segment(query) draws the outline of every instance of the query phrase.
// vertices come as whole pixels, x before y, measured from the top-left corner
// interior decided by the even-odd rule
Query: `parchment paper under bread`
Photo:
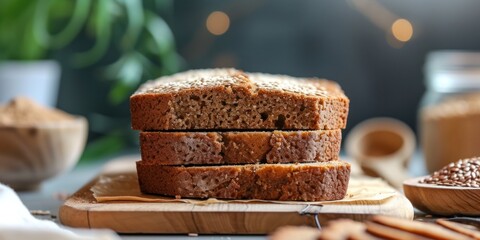
[[[243,203],[256,202],[267,203],[290,204],[304,204],[319,205],[360,202],[363,203],[383,201],[399,193],[381,179],[364,177],[351,177],[346,197],[342,200],[314,202],[294,201],[257,200],[227,200],[211,198],[209,199],[191,199],[185,198],[177,199],[172,197],[144,194],[140,192],[136,173],[125,173],[123,174],[118,174],[104,175],[100,176],[98,180],[91,188],[93,195],[98,202],[122,201],[145,202],[178,202],[202,205],[220,203]]]

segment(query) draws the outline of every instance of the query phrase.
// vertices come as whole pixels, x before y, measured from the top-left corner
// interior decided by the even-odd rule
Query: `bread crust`
[[[130,104],[132,128],[136,130],[152,131],[157,130],[186,130],[191,129],[206,130],[210,129],[225,130],[241,130],[245,129],[254,130],[305,130],[338,129],[345,128],[349,109],[349,100],[344,94],[338,84],[328,80],[296,78],[282,75],[273,75],[257,73],[247,73],[234,69],[208,69],[204,70],[193,70],[164,77],[146,83],[139,88],[137,92],[130,97]]]
[[[153,162],[137,161],[137,169],[140,187],[143,193],[156,194],[179,197],[194,198],[248,199],[280,200],[285,201],[313,201],[336,200],[341,199],[345,196],[348,184],[350,171],[350,164],[342,161],[336,161],[316,163],[292,164],[265,164],[209,166],[170,166],[160,165]]]

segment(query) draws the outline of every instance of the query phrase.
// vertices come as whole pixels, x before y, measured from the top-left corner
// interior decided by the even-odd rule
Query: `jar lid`
[[[425,68],[426,78],[426,83],[427,87],[439,91],[449,92],[467,90],[480,90],[480,52],[465,51],[457,50],[442,50],[431,52],[427,56]]]

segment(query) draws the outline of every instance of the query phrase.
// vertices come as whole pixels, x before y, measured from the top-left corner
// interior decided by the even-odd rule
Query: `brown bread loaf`
[[[141,132],[140,137],[142,160],[155,162],[162,165],[193,165],[226,164],[282,163],[321,162],[336,160],[339,155],[341,140],[341,130],[318,130],[314,131],[284,131],[262,132]]]
[[[154,162],[138,161],[137,166],[138,177],[141,190],[146,193],[180,197],[203,198],[244,199],[257,199],[291,201],[317,201],[341,199],[345,196],[348,184],[350,171],[350,164],[342,161],[335,161],[315,163],[291,164],[262,164],[240,165],[204,166],[171,166],[159,165]]]
[[[209,130],[214,129],[245,130],[274,129],[295,130],[340,129],[345,127],[349,108],[349,100],[344,94],[338,84],[327,80],[294,78],[289,76],[254,73],[246,73],[233,69],[207,69],[205,70],[193,70],[164,77],[145,83],[130,99],[130,104],[132,128],[138,130]]]

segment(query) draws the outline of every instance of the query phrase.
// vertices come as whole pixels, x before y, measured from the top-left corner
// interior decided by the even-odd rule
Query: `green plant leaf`
[[[148,59],[141,54],[137,52],[132,52],[128,54],[123,56],[118,60],[112,64],[107,67],[105,71],[107,78],[111,80],[116,80],[109,94],[109,101],[114,104],[118,104],[122,102],[127,99],[127,98],[139,84],[142,80],[145,72],[152,68],[151,64]]]
[[[20,0],[18,1],[6,1],[2,2],[0,12],[3,14],[0,14],[0,43],[2,47],[2,53],[0,54],[3,59],[18,60],[29,59],[37,59],[46,56],[46,49],[41,47],[33,36],[33,25],[34,19],[31,17],[34,16],[37,1],[26,1]]]
[[[140,1],[123,0],[126,10],[128,20],[128,24],[127,29],[125,33],[121,42],[122,47],[124,51],[131,51],[134,47],[134,46],[137,41],[142,30],[144,18],[144,14],[141,0]]]
[[[156,45],[156,49],[155,53],[161,55],[174,49],[175,49],[174,38],[172,31],[163,19],[148,11],[146,14],[147,19],[146,20],[146,29],[153,39]]]
[[[57,49],[59,49],[63,47],[72,41],[77,36],[84,25],[86,21],[89,14],[89,10],[91,5],[91,0],[76,0],[74,7],[74,11],[71,18],[67,24],[64,29],[55,35],[50,36],[51,40],[50,47]]]
[[[47,31],[48,27],[48,21],[49,17],[48,17],[50,5],[54,2],[51,0],[47,0],[43,1],[36,1],[37,3],[34,8],[33,20],[32,25],[33,23],[33,32],[34,40],[40,45],[44,47],[50,46],[49,45],[50,37]]]
[[[140,53],[136,52],[130,52],[132,53],[126,54],[119,59],[115,62],[107,67],[105,71],[107,78],[114,80],[120,81],[130,86],[136,86],[140,81],[142,77],[143,73],[143,69],[142,58],[144,58]]]
[[[117,134],[111,133],[89,143],[82,154],[80,162],[86,162],[103,158],[118,152],[122,150],[125,145],[125,141]]]
[[[34,35],[34,30],[35,26],[33,21],[26,22],[26,24],[24,27],[23,38],[21,38],[22,43],[21,47],[21,51],[22,55],[18,57],[23,60],[28,60],[39,59],[43,57],[44,57],[46,49],[40,42],[38,42]],[[35,5],[32,5],[28,10],[30,14],[34,14],[35,12]]]
[[[111,35],[111,25],[113,17],[110,13],[110,11],[114,2],[109,0],[97,0],[93,20],[94,32],[94,36],[96,40],[94,46],[90,49],[85,52],[79,53],[74,56],[74,64],[78,67],[85,67],[92,64],[100,59],[104,55],[107,50],[110,41]]]
[[[30,9],[31,6],[37,4],[37,1],[31,0],[15,0],[11,1],[0,1],[0,14],[1,12],[0,18],[3,20],[13,22],[20,17],[21,13],[26,11],[26,9]]]
[[[122,82],[118,82],[113,85],[113,87],[110,91],[108,97],[110,102],[113,104],[117,105],[121,103],[125,100],[126,100],[129,95],[134,91],[134,88]]]

